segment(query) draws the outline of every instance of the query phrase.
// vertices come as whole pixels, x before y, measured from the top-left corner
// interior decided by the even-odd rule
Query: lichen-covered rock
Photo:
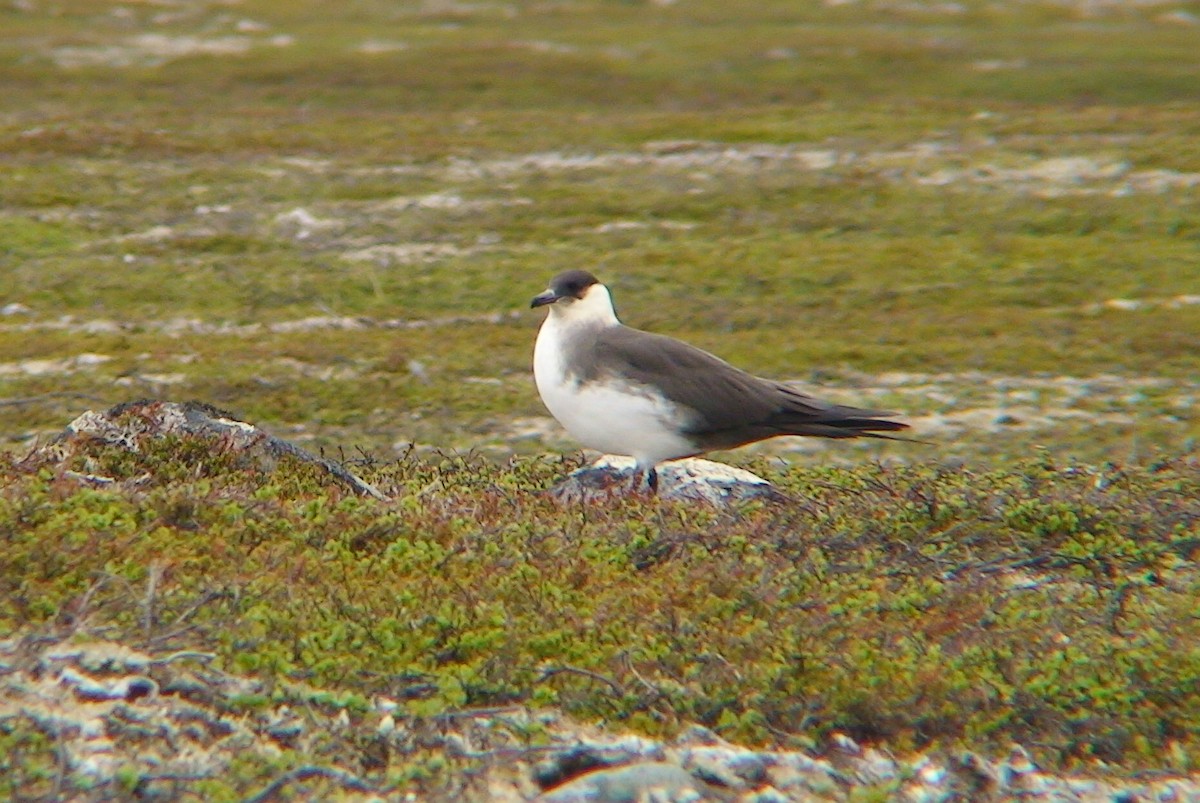
[[[50,443],[34,452],[29,459],[38,462],[62,463],[95,442],[136,453],[144,450],[149,442],[171,436],[210,438],[214,447],[247,457],[267,473],[282,459],[291,458],[310,465],[359,494],[383,500],[385,495],[335,462],[315,455],[209,404],[192,401],[182,403],[152,400],[139,400],[121,404],[102,412],[88,411],[77,417]],[[82,482],[102,486],[112,484],[114,479],[102,474],[76,471],[72,474]]]
[[[585,773],[639,761],[662,761],[665,755],[659,745],[639,739],[628,739],[623,742],[604,744],[581,744],[573,748],[557,752],[535,766],[533,770],[533,778],[541,788],[546,789],[559,786]]]
[[[699,788],[695,778],[676,764],[664,762],[643,762],[616,768],[598,770],[579,777],[541,796],[540,803],[691,803],[709,799]]]
[[[768,781],[769,775],[766,763],[762,755],[755,751],[737,747],[724,741],[709,729],[699,726],[693,726],[683,733],[678,741],[681,762],[694,776],[728,789],[757,789]]]
[[[766,781],[768,774],[763,758],[753,751],[746,749],[707,747],[697,747],[686,750],[684,754],[684,764],[695,776],[731,789],[753,789],[759,787]]]
[[[659,464],[656,469],[658,477],[657,495],[662,499],[700,501],[720,506],[747,500],[786,501],[787,497],[766,480],[748,471],[724,464],[699,458],[689,458]],[[635,461],[629,457],[604,455],[589,465],[576,470],[551,490],[551,494],[561,502],[570,504],[585,501],[604,500],[614,495],[633,492],[639,488]]]

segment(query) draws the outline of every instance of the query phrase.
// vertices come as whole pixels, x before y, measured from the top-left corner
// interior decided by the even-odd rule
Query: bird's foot
[[[632,494],[649,498],[657,498],[659,489],[659,476],[656,468],[652,466],[648,468],[635,468],[633,472],[630,490]]]

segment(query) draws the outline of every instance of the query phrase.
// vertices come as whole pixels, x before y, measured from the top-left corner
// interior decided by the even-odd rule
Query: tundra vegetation
[[[459,790],[484,759],[427,747],[380,753],[371,699],[388,698],[414,730],[477,709],[557,710],[577,721],[667,739],[695,722],[734,742],[818,751],[836,733],[900,753],[1026,747],[1042,766],[1082,773],[1191,772],[1200,760],[1200,463],[1196,411],[1200,396],[1200,17],[1180,2],[726,2],[289,3],[278,0],[129,2],[23,0],[0,6],[0,631],[11,676],[47,645],[117,642],[152,656],[205,654],[213,671],[257,684],[229,705],[249,718],[281,704],[348,720],[348,730],[239,756],[223,774],[180,782],[204,799],[240,799],[292,768],[313,764],[350,768],[383,788],[437,795]],[[525,308],[552,274],[585,266],[611,286],[626,322],[691,341],[759,374],[810,382],[834,400],[905,411],[923,444],[772,443],[719,456],[774,481],[794,502],[718,509],[635,497],[563,508],[542,493],[584,460],[546,417],[532,385],[529,354],[540,315]],[[142,397],[203,400],[346,464],[393,499],[360,499],[297,462],[267,470],[202,439],[167,439],[138,453],[95,444],[56,462],[29,456],[79,413]],[[87,795],[88,774],[65,771],[55,734],[30,713],[6,707],[0,721],[0,795]],[[149,769],[132,759],[112,783],[133,791]],[[533,749],[547,738],[534,721],[520,737]]]

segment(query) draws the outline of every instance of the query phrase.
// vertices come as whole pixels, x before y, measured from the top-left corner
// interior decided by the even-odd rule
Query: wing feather
[[[831,404],[810,396],[795,386],[754,376],[701,349],[675,339],[618,325],[599,330],[591,344],[594,356],[590,373],[599,375],[602,365],[632,384],[656,389],[682,411],[687,421],[684,430],[707,449],[731,447],[778,435],[807,435],[836,438],[859,437],[886,437],[872,434],[907,429],[906,423],[885,420],[895,413]]]
[[[690,430],[696,434],[737,426],[764,419],[780,409],[785,397],[773,383],[754,376],[703,350],[672,338],[620,326],[603,329],[594,343],[598,363],[616,366],[615,371],[635,384],[656,388],[670,401],[688,411],[692,420]]]

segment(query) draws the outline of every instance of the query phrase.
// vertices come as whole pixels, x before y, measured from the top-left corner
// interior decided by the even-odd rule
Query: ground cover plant
[[[966,745],[995,754],[1017,739],[1045,765],[1078,769],[1095,763],[1187,771],[1196,756],[1197,674],[1200,670],[1195,611],[1200,491],[1195,464],[1164,462],[1144,468],[1088,468],[1040,459],[989,472],[928,466],[766,472],[798,502],[727,511],[634,499],[568,510],[529,489],[553,482],[563,465],[524,457],[502,465],[479,458],[412,459],[364,472],[396,501],[388,505],[324,486],[300,466],[266,476],[206,443],[167,441],[139,459],[110,448],[88,452],[57,468],[9,467],[0,527],[6,535],[3,621],[15,632],[55,639],[101,636],[158,654],[210,655],[218,667],[267,681],[239,702],[249,711],[272,704],[347,711],[362,742],[292,750],[290,756],[338,759],[382,784],[420,775],[410,786],[435,794],[451,786],[445,761],[412,750],[372,761],[376,697],[399,700],[413,722],[455,711],[519,704],[555,708],[575,717],[664,738],[695,722],[737,742],[811,748],[836,732],[901,752]],[[282,766],[261,757],[213,788],[225,795],[249,792]],[[82,488],[70,471],[86,469],[118,481],[122,490]],[[29,723],[9,721],[9,740],[28,738]],[[39,777],[38,770],[17,762],[15,784]],[[53,748],[15,751],[53,765]],[[153,762],[132,771],[153,776]]]
[[[1200,756],[1195,562],[1200,329],[1200,114],[1195,93],[1197,17],[1184,3],[659,3],[355,4],[351,10],[284,2],[34,3],[0,7],[0,435],[5,453],[0,511],[0,633],[9,645],[111,638],[157,655],[195,650],[290,702],[297,683],[323,690],[358,723],[372,694],[399,698],[412,718],[507,704],[554,707],[578,719],[665,738],[696,721],[739,743],[814,747],[837,732],[902,751],[1023,743],[1049,767],[1188,772]],[[528,365],[538,316],[525,308],[554,272],[585,266],[609,284],[628,323],[692,341],[760,374],[814,382],[828,398],[903,410],[926,445],[779,443],[719,456],[768,475],[796,504],[721,511],[640,500],[562,510],[540,494],[580,460],[537,402]],[[174,441],[136,458],[99,448],[64,465],[24,459],[78,414],[142,397],[202,400],[353,465],[394,501],[360,500],[289,465],[272,474],[247,469],[211,445]],[[63,788],[51,737],[27,719],[6,717],[0,730],[20,762],[5,768],[32,796]],[[370,763],[365,774],[436,794],[449,773],[433,750]],[[291,747],[277,763],[248,761],[212,794],[243,796],[311,755]],[[325,757],[343,767],[375,748],[340,742]],[[83,474],[117,479],[94,488]]]

